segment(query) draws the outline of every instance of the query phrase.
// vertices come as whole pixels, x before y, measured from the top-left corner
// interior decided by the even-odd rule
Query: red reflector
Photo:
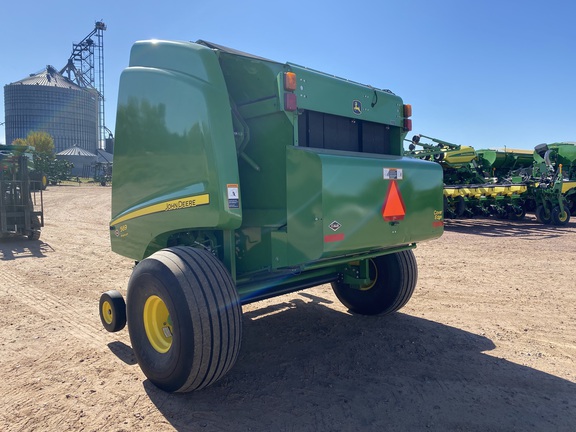
[[[390,183],[382,210],[382,215],[385,221],[396,221],[403,220],[406,213],[404,203],[402,198],[396,181],[392,180]]]
[[[443,221],[436,221],[432,223],[432,226],[435,228],[441,227],[445,224],[444,223]]]
[[[293,93],[285,93],[284,96],[284,109],[287,111],[296,111],[297,109],[297,99],[295,94]]]
[[[324,237],[324,241],[325,243],[341,241],[344,240],[345,236],[343,233],[341,233],[339,234],[325,235]]]
[[[292,91],[296,90],[297,86],[296,74],[293,72],[285,72],[284,75],[284,89],[288,91]]]
[[[404,119],[404,123],[403,127],[405,131],[411,131],[412,129],[412,120],[410,119]]]

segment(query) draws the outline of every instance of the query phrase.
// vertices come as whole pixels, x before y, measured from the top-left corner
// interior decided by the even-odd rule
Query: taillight
[[[297,109],[297,101],[296,94],[292,93],[285,93],[284,96],[284,109],[287,111],[296,111]]]
[[[405,131],[411,131],[412,129],[412,120],[408,118],[412,116],[412,106],[409,104],[404,104],[403,107],[403,115],[404,119],[403,123],[403,127]]]
[[[287,111],[297,111],[297,99],[296,94],[291,92],[296,91],[297,85],[297,78],[295,72],[285,72],[284,74],[283,83],[285,92],[284,95],[284,109]]]
[[[410,119],[404,119],[403,123],[403,127],[405,131],[411,131],[412,129],[412,120]]]

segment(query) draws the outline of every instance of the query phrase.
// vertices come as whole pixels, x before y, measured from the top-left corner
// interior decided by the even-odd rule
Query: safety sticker
[[[383,178],[386,180],[402,180],[403,178],[403,170],[401,169],[389,168],[384,168],[383,171]]]
[[[227,188],[228,206],[230,208],[239,208],[239,191],[238,184],[227,184]]]
[[[330,223],[329,228],[334,231],[337,231],[341,226],[341,225],[338,221],[334,221]]]

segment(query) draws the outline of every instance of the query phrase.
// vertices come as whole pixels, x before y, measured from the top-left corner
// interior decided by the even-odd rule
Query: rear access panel
[[[349,152],[293,147],[287,147],[287,223],[288,257],[289,266],[338,255],[390,248],[439,237],[443,233],[442,170],[437,164],[403,157],[370,154],[362,155]]]

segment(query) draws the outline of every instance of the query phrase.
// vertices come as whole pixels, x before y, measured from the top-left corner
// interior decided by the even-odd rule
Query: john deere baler
[[[437,164],[404,157],[402,142],[411,125],[411,107],[388,90],[380,90],[289,63],[279,63],[205,42],[143,41],[133,45],[129,66],[121,76],[116,128],[110,231],[113,250],[138,262],[129,282],[126,302],[116,290],[105,293],[100,300],[101,321],[110,332],[122,329],[127,319],[132,344],[140,366],[151,381],[167,391],[188,391],[203,388],[223,376],[235,362],[241,340],[241,304],[324,283],[331,283],[336,295],[352,312],[364,314],[392,313],[406,304],[416,286],[417,268],[412,250],[418,242],[438,238],[443,232],[442,170]]]

